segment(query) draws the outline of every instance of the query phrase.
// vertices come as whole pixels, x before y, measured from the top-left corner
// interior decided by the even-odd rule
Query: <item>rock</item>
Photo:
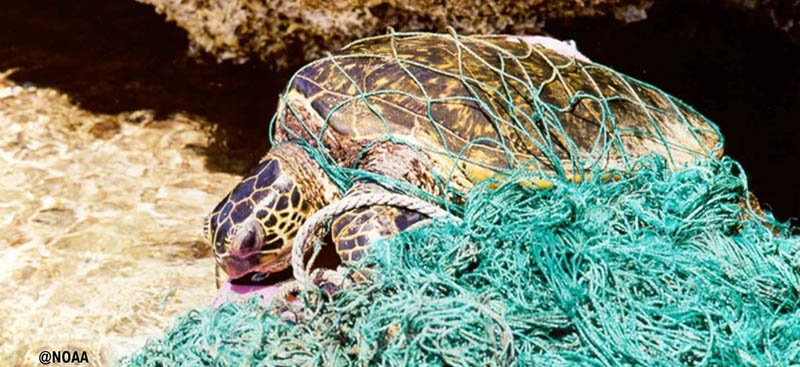
[[[425,30],[444,31],[448,25],[463,34],[485,33],[534,34],[543,32],[546,21],[566,21],[581,17],[612,16],[624,24],[647,19],[647,11],[655,4],[656,0],[581,0],[559,1],[532,0],[528,1],[506,0],[477,1],[447,0],[439,2],[427,0],[348,0],[337,2],[324,2],[316,0],[136,0],[154,6],[156,10],[188,32],[191,54],[211,54],[220,61],[244,62],[251,59],[258,59],[276,69],[293,69],[361,37],[383,34],[389,26],[399,31]],[[796,43],[800,45],[800,3],[780,0],[713,0],[720,7],[728,6],[750,12],[754,18],[769,18],[776,27],[789,33]]]
[[[545,22],[549,20],[562,20],[588,16],[616,15],[626,21],[644,19],[652,0],[620,0],[524,1],[510,0],[472,1],[450,0],[438,2],[427,0],[382,0],[327,2],[312,0],[281,0],[277,1],[257,0],[136,0],[151,5],[188,32],[192,51],[209,53],[218,59],[242,62],[255,57],[278,69],[293,68],[338,48],[355,39],[384,33],[389,26],[399,31],[422,30],[444,31],[448,25],[460,33],[498,33],[529,34],[540,33]]]

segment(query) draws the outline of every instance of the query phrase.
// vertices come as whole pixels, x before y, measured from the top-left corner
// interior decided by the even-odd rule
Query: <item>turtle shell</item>
[[[364,147],[389,137],[418,148],[446,175],[453,166],[490,173],[520,167],[537,168],[544,172],[568,174],[591,169],[624,168],[635,158],[653,152],[663,155],[673,167],[721,154],[721,138],[715,126],[688,106],[654,87],[597,64],[583,62],[540,46],[503,36],[464,36],[437,34],[394,34],[357,42],[348,46],[339,53],[307,65],[298,72],[288,86],[274,126],[276,141],[303,137],[315,145],[321,142],[339,164],[352,165]]]

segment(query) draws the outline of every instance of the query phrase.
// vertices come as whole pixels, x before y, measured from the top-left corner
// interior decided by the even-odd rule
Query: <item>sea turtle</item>
[[[350,45],[335,55],[311,63],[299,70],[286,88],[270,130],[274,146],[251,172],[216,206],[206,220],[205,233],[213,247],[217,264],[232,278],[273,273],[289,267],[293,237],[306,218],[315,211],[345,196],[393,189],[370,179],[357,180],[344,195],[309,152],[309,148],[339,167],[350,167],[402,182],[437,197],[457,198],[479,181],[508,168],[525,167],[565,177],[584,174],[591,167],[624,168],[630,158],[653,152],[664,155],[673,167],[721,152],[719,131],[711,123],[683,103],[646,84],[624,76],[605,67],[563,55],[545,47],[509,37],[413,33],[371,38]],[[337,217],[331,224],[331,237],[343,262],[357,261],[374,240],[398,233],[424,217],[417,213],[389,206],[358,208]]]

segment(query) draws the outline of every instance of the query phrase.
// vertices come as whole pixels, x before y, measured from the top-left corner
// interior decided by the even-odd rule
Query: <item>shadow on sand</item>
[[[80,0],[66,2],[16,0],[4,3],[0,19],[0,70],[19,68],[9,78],[19,83],[31,83],[38,86],[55,88],[68,94],[74,103],[91,112],[112,114],[140,110],[151,110],[158,119],[176,112],[185,112],[220,126],[218,136],[207,150],[209,170],[237,173],[247,170],[267,149],[267,125],[277,103],[277,96],[288,79],[289,74],[272,72],[256,63],[242,65],[218,64],[213,60],[197,60],[187,56],[188,41],[185,32],[156,13],[152,7],[131,1]]]

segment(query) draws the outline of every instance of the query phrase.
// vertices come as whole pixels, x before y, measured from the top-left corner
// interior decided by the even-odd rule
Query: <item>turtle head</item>
[[[213,210],[206,219],[204,230],[207,240],[211,243],[216,261],[232,280],[251,273],[260,276],[282,270],[289,266],[292,242],[299,228],[308,216],[333,200],[338,196],[338,191],[321,169],[304,150],[295,144],[285,144],[273,148],[260,162]]]

